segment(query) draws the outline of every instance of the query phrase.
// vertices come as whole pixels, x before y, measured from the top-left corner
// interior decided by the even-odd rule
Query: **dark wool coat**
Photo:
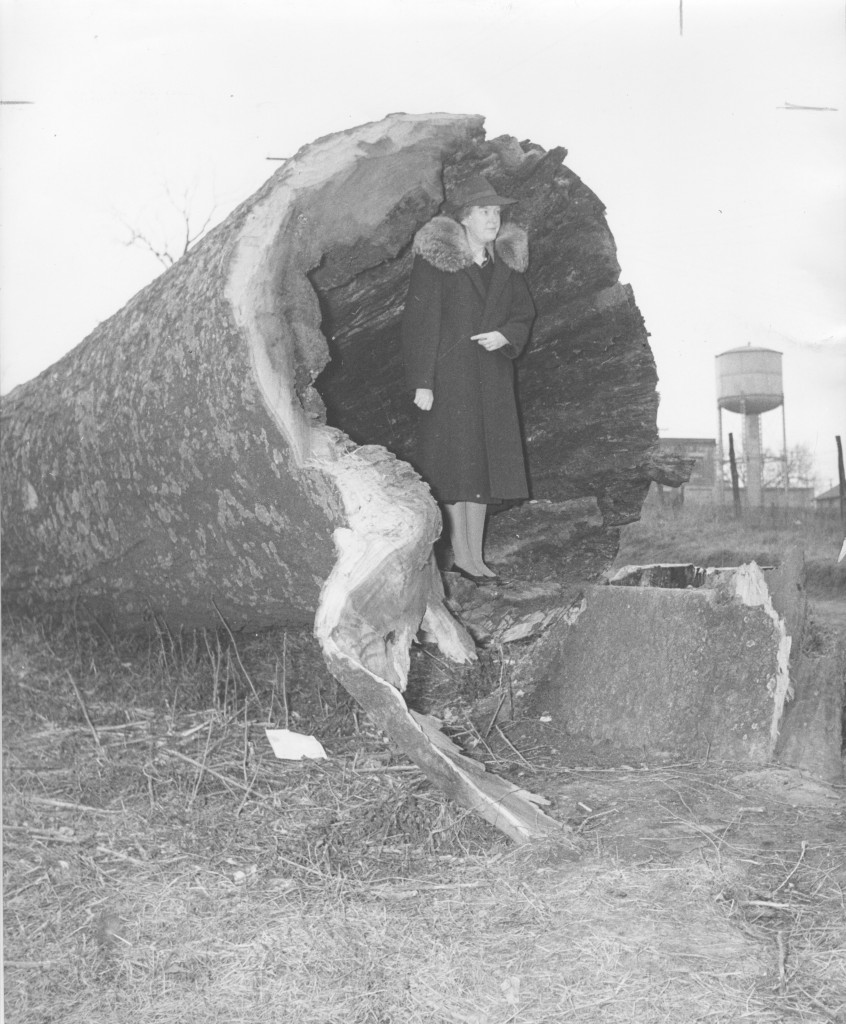
[[[526,470],[516,403],[513,362],[527,344],[535,311],[523,274],[528,264],[528,242],[524,229],[505,223],[496,240],[493,275],[486,295],[482,271],[473,261],[463,226],[450,218],[439,215],[419,230],[412,245],[415,258],[403,316],[402,337],[407,386],[413,391],[421,388],[433,390],[434,402],[431,411],[416,410],[419,424],[416,466],[439,500],[487,503],[528,497]],[[508,340],[508,345],[490,353],[470,336],[498,329]]]

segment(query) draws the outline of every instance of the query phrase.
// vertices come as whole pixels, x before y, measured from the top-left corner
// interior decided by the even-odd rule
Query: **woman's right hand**
[[[414,403],[417,407],[424,411],[428,411],[433,407],[434,395],[432,389],[419,388],[415,390]]]

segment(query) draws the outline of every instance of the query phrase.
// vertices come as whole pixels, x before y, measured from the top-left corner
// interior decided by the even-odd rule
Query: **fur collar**
[[[413,253],[419,255],[438,270],[455,273],[472,265],[473,259],[462,224],[447,216],[436,216],[418,231],[413,241]],[[509,268],[522,274],[528,267],[528,236],[524,229],[508,221],[501,229],[495,243],[496,256],[502,259]]]

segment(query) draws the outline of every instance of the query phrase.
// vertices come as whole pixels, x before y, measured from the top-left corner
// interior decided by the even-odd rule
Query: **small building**
[[[840,515],[840,493],[839,484],[814,497],[813,501],[816,509],[820,513],[836,515]]]
[[[695,460],[688,482],[677,488],[670,488],[657,484],[651,486],[649,500],[658,504],[677,505],[689,504],[696,505],[713,504],[721,500],[723,504],[732,504],[731,484],[724,479],[721,496],[717,488],[719,472],[716,440],[709,438],[686,438],[671,437],[659,439],[659,452],[684,456]],[[762,486],[759,496],[761,508],[781,508],[810,509],[814,504],[813,488],[793,485],[786,490],[783,486]],[[740,486],[741,505],[747,507],[747,496],[745,486]],[[833,493],[838,494],[836,487]]]
[[[777,508],[813,509],[813,487],[790,486],[786,492],[783,486],[765,487],[761,491],[762,505],[765,509]],[[744,491],[741,487],[741,501],[744,502]],[[728,492],[731,501],[731,491],[729,487]]]

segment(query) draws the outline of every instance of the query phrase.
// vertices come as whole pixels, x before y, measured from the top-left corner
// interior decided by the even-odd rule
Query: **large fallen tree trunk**
[[[410,466],[411,406],[403,387],[397,334],[415,231],[439,209],[446,185],[480,171],[519,202],[517,217],[529,232],[533,251],[529,279],[539,313],[532,345],[519,371],[534,493],[565,503],[593,497],[601,514],[579,571],[598,575],[614,552],[617,526],[636,517],[650,478],[662,478],[655,456],[656,377],[643,323],[619,269],[601,203],[562,162],[566,154],[506,137],[486,142],[479,116],[398,115],[308,145],[206,238],[58,363],[5,399],[2,426],[4,604],[34,612],[70,608],[130,628],[154,614],[177,626],[205,626],[222,616],[233,625],[254,627],[313,622],[333,672],[388,729],[398,729],[396,697],[405,685],[410,642],[421,626],[457,662],[473,658],[471,638],[447,611],[431,552],[441,527],[437,506]],[[550,826],[518,792],[503,824],[500,789],[467,777],[431,743],[431,725],[405,715],[403,729],[418,730],[417,760],[440,784],[451,770],[455,792],[519,839]]]

